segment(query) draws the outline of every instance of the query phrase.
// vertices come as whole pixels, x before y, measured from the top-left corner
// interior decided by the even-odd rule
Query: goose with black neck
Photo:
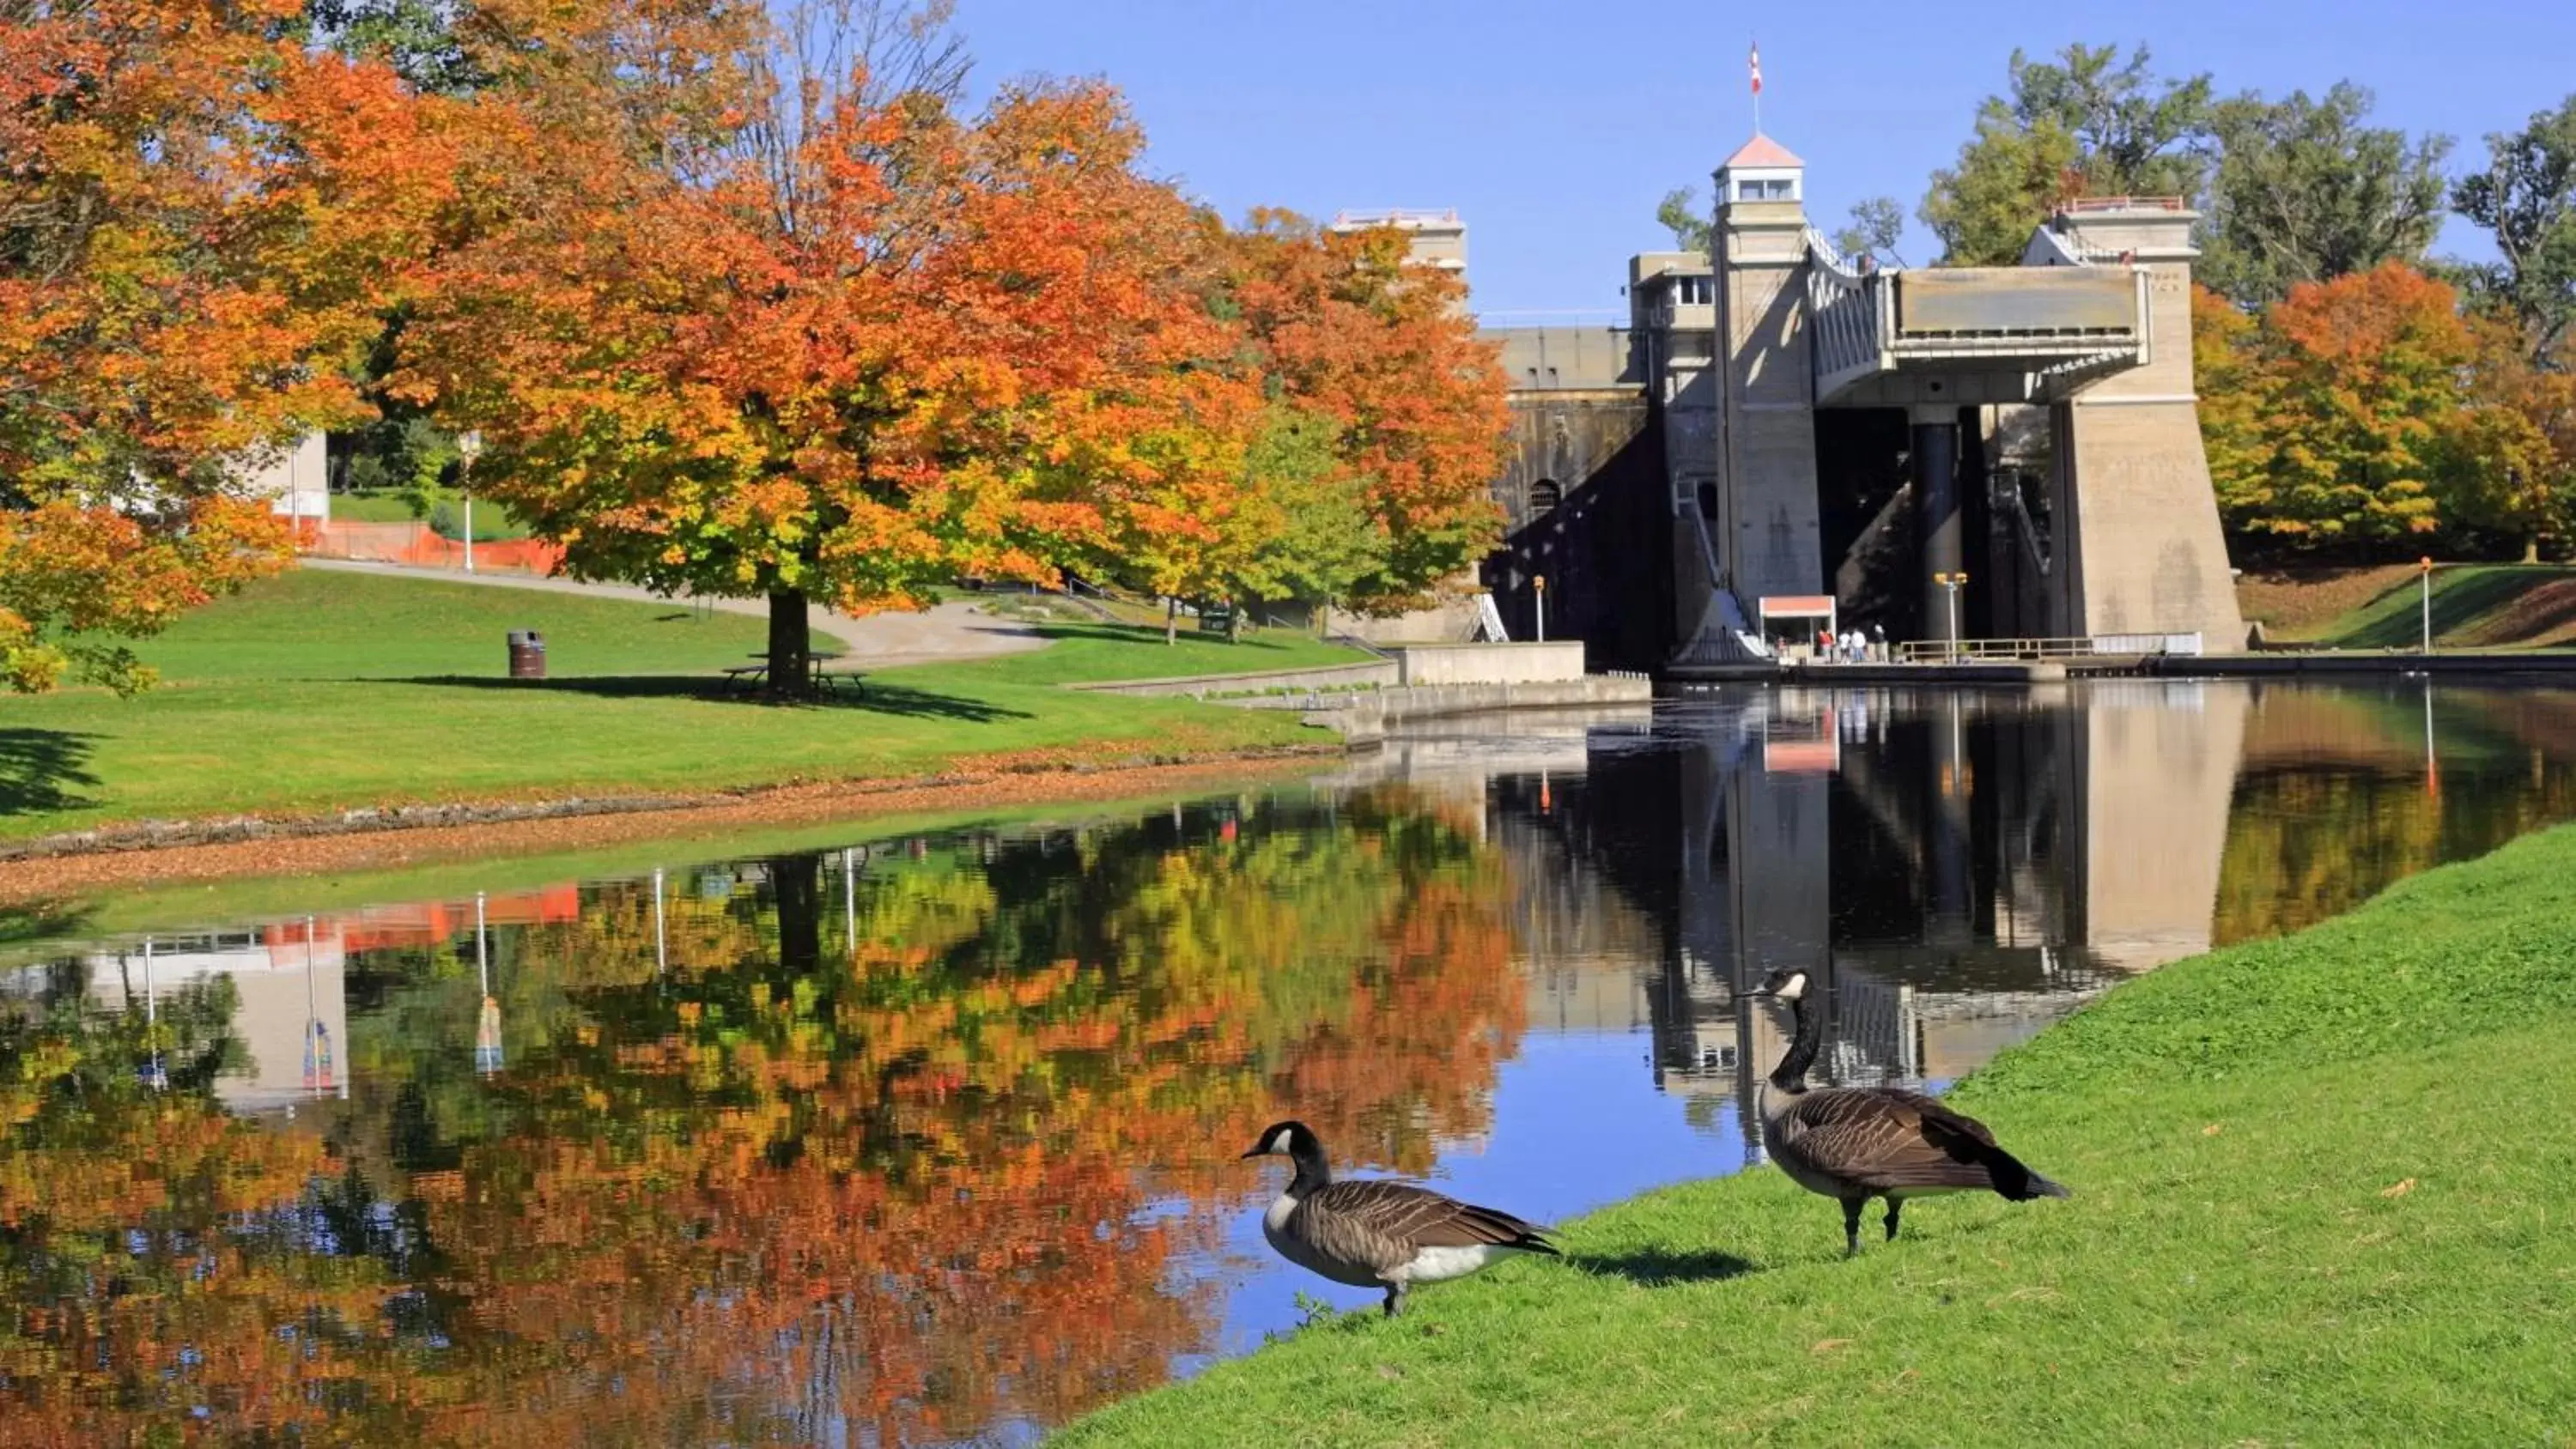
[[[1761,1091],[1759,1111],[1764,1149],[1789,1177],[1810,1191],[1836,1199],[1843,1205],[1847,1256],[1858,1254],[1861,1212],[1873,1197],[1885,1201],[1885,1237],[1895,1239],[1903,1203],[1911,1197],[1948,1192],[1991,1191],[2012,1201],[2071,1197],[2069,1189],[2030,1169],[1999,1145],[1986,1125],[1918,1092],[1892,1087],[1811,1088],[1805,1079],[1823,1045],[1824,1010],[1810,999],[1810,977],[1801,969],[1774,970],[1749,996],[1788,1002],[1796,1024],[1792,1043]]]
[[[1412,1285],[1466,1276],[1508,1256],[1558,1253],[1538,1228],[1507,1212],[1462,1203],[1425,1188],[1393,1181],[1334,1181],[1321,1142],[1301,1121],[1283,1121],[1265,1130],[1244,1158],[1286,1154],[1294,1164],[1294,1176],[1263,1216],[1264,1237],[1283,1258],[1339,1283],[1384,1289],[1386,1315],[1402,1313]]]

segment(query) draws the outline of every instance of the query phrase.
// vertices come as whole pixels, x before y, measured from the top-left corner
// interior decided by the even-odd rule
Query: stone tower
[[[1687,501],[1709,518],[1723,580],[1747,611],[1763,596],[1815,594],[1823,586],[1813,413],[1815,401],[1806,301],[1808,255],[1803,197],[1804,162],[1759,132],[1716,171],[1712,255],[1717,307],[1718,437],[1715,487]]]

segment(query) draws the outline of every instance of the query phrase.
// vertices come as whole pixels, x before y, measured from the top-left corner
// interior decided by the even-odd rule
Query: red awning
[[[1830,595],[1810,595],[1806,596],[1764,596],[1759,601],[1759,612],[1766,617],[1826,617],[1836,613],[1836,599]]]

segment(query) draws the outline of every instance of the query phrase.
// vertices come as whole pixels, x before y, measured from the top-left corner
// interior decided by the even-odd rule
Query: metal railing
[[[1909,641],[1895,646],[1896,662],[1929,664],[1986,661],[2039,661],[2102,657],[2132,657],[2178,655],[2197,656],[2203,652],[2201,635],[2193,633],[2056,638],[1941,640]]]
[[[1461,213],[1455,208],[1376,208],[1372,209],[1344,209],[1336,213],[1332,225],[1336,228],[1360,228],[1388,226],[1458,225]]]
[[[1892,295],[1885,283],[1886,272],[1865,271],[1845,260],[1822,234],[1809,227],[1805,237],[1810,259],[1807,276],[1812,363],[1818,399],[1834,396],[1858,381],[1893,368],[1886,341],[1893,333]]]
[[[2061,208],[2070,213],[2136,210],[2182,211],[2188,208],[2188,199],[2180,196],[2107,196],[2076,198]]]

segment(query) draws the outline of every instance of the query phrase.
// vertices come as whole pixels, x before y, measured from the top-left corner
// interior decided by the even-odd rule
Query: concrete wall
[[[1489,329],[1479,332],[1479,339],[1497,345],[1508,385],[1514,392],[1642,388],[1646,380],[1632,329],[1606,326],[1542,326]]]
[[[1532,709],[1583,708],[1629,705],[1651,710],[1652,682],[1641,676],[1595,676],[1575,679],[1514,684],[1505,683],[1399,687],[1318,700],[1306,708],[1306,722],[1336,729],[1351,743],[1374,742],[1388,730],[1408,722]],[[1257,697],[1240,702],[1255,707],[1273,707],[1273,701]]]
[[[1585,646],[1579,639],[1564,642],[1411,646],[1395,648],[1398,682],[1404,685],[1505,684],[1578,679],[1585,675]]]
[[[1065,687],[1079,691],[1162,697],[1205,697],[1212,694],[1254,692],[1272,689],[1332,689],[1391,686],[1398,682],[1399,670],[1395,661],[1383,660],[1341,666],[1235,674],[1191,676],[1076,684]]]
[[[1351,637],[1382,647],[1412,642],[1452,642],[1472,639],[1480,618],[1474,595],[1485,587],[1478,573],[1466,573],[1440,587],[1441,601],[1429,607],[1387,616],[1358,615],[1335,607],[1327,611],[1327,628],[1331,633]]]
[[[2150,362],[2103,380],[2056,408],[2053,422],[2058,494],[2054,607],[2067,635],[2200,632],[2209,650],[2241,649],[2245,636],[2198,422],[2190,342],[2190,212],[2172,211],[2143,216],[2127,213],[2078,217],[2064,229],[2075,242],[2095,252],[2131,252],[2150,269]]]
[[[326,439],[321,432],[310,433],[248,473],[247,486],[253,497],[268,497],[275,514],[310,519],[327,519],[329,506]]]
[[[1718,211],[1715,242],[1718,273],[1721,429],[1718,450],[1720,508],[1715,530],[1721,563],[1738,599],[1749,601],[1767,595],[1813,594],[1825,586],[1819,531],[1812,363],[1805,314],[1805,217],[1794,201],[1726,205]]]
[[[1487,559],[1481,572],[1511,639],[1528,640],[1538,636],[1538,578],[1545,578],[1546,634],[1551,639],[1580,639],[1591,645],[1593,661],[1609,667],[1650,668],[1661,663],[1669,646],[1660,603],[1671,580],[1655,562],[1665,555],[1669,522],[1664,456],[1643,390],[1516,390],[1512,396],[1512,453],[1493,491],[1506,519],[1503,546]],[[1462,630],[1412,638],[1453,641],[1467,636]]]

